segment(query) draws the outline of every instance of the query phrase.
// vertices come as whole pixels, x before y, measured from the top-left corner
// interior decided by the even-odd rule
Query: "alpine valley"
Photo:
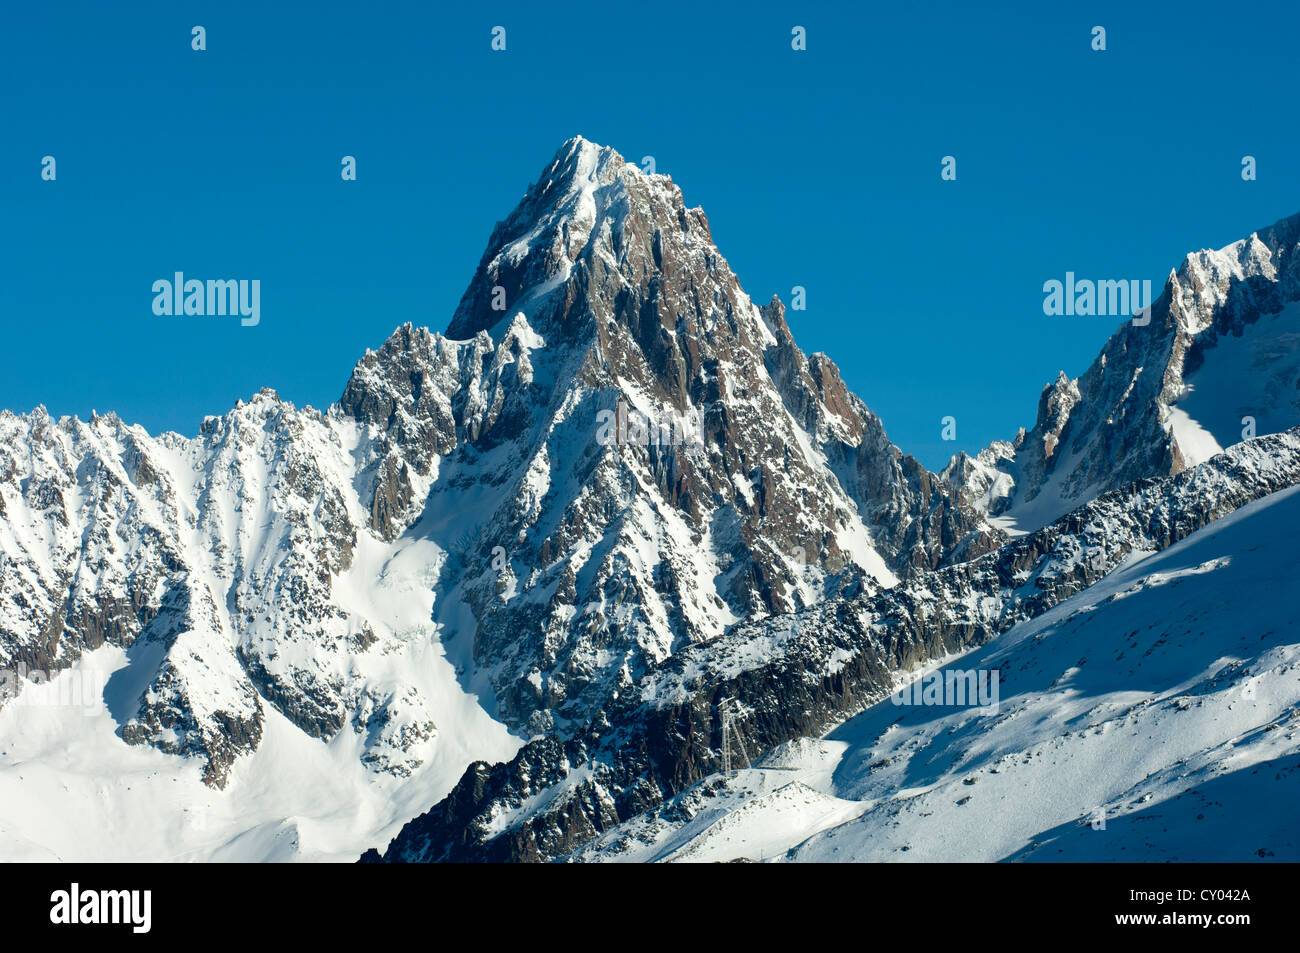
[[[335,405],[298,409],[268,389],[203,423],[196,437],[152,435],[109,414],[84,420],[0,411],[0,857],[5,859],[438,861],[1300,859],[1300,611],[1288,596],[1300,556],[1300,215],[1218,250],[1192,253],[1170,274],[1145,323],[1123,322],[1085,373],[1044,386],[1032,427],[933,473],[899,450],[827,356],[798,349],[779,299],[753,302],[713,243],[707,218],[671,183],[580,137],[565,142],[491,240],[444,335],[406,323],[356,364]],[[997,674],[997,705],[897,705],[890,695],[914,680],[970,671]]]

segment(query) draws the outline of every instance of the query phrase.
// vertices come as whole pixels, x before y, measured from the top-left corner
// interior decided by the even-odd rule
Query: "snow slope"
[[[94,651],[44,685],[27,685],[20,697],[0,711],[0,858],[11,861],[352,861],[372,841],[393,834],[428,803],[443,797],[474,759],[509,759],[521,743],[461,690],[455,673],[438,644],[430,642],[403,658],[405,684],[416,684],[429,701],[435,723],[454,728],[437,734],[428,759],[407,778],[369,769],[363,759],[368,741],[364,734],[341,732],[326,743],[310,737],[269,705],[261,745],[232,766],[230,783],[222,790],[203,783],[201,761],[123,742],[102,687],[127,666],[126,653],[111,645]]]
[[[1248,505],[1157,555],[1133,558],[1093,587],[946,666],[950,669],[1000,671],[997,711],[935,706],[896,706],[888,699],[780,760],[790,768],[777,786],[770,767],[742,771],[725,783],[715,774],[657,813],[633,818],[574,859],[782,859],[792,861],[1201,860],[1300,859],[1300,823],[1293,807],[1300,801],[1300,609],[1279,594],[1289,591],[1298,567],[1293,539],[1300,528],[1300,488],[1290,488]]]
[[[1222,335],[1205,355],[1205,362],[1185,377],[1185,394],[1171,410],[1172,431],[1189,464],[1194,466],[1242,438],[1243,417],[1254,417],[1256,434],[1278,432],[1300,424],[1300,302],[1291,302],[1279,313],[1264,316],[1241,329],[1239,335]]]

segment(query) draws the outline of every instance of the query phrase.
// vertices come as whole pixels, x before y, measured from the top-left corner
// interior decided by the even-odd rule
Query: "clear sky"
[[[746,3],[729,13],[707,3],[518,4],[183,2],[7,5],[0,38],[0,407],[83,415],[111,410],[150,429],[196,433],[200,420],[269,385],[294,402],[323,407],[339,397],[355,360],[407,319],[443,331],[498,219],[506,216],[564,139],[579,133],[637,160],[649,154],[709,216],[716,243],[757,302],[805,286],[808,310],[788,315],[801,347],[830,354],[897,443],[932,467],[1031,424],[1040,388],[1060,370],[1082,373],[1117,319],[1044,316],[1042,283],[1054,277],[1150,278],[1157,287],[1188,250],[1225,245],[1300,209],[1300,131],[1294,97],[1300,14],[1295,3]],[[179,270],[191,277],[261,279],[261,322],[153,315],[151,283]],[[341,156],[357,157],[357,181],[341,181]],[[941,417],[957,418],[957,441],[940,441]],[[1242,181],[1242,156],[1257,157],[1258,180]],[[957,180],[940,179],[942,156],[957,158]],[[807,28],[807,51],[791,50],[793,26]],[[206,27],[206,51],[191,50],[192,26]],[[506,27],[506,52],[490,50],[495,25]],[[44,155],[56,157],[56,181],[41,181]],[[1106,51],[1091,50],[1093,26],[1106,27]]]

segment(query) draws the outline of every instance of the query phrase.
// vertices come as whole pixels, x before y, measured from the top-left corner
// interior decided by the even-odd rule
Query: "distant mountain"
[[[1141,478],[1178,473],[1251,436],[1279,432],[1300,424],[1300,215],[1295,215],[1220,250],[1188,254],[1152,306],[1150,324],[1124,323],[1081,377],[1072,380],[1063,373],[1043,389],[1034,426],[1010,442],[999,442],[974,457],[960,453],[943,472],[944,479],[961,488],[961,501],[1001,516],[996,525],[1013,532],[1035,529],[1098,494]]]

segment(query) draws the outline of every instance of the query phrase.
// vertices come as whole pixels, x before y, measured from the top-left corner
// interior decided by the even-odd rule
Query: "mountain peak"
[[[588,170],[602,164],[624,165],[625,159],[614,148],[596,143],[580,135],[576,135],[564,141],[555,154],[550,167],[563,170]]]
[[[535,313],[558,303],[560,322],[581,321],[584,315],[569,316],[563,302],[569,295],[561,290],[575,281],[589,280],[595,259],[620,270],[629,259],[629,248],[636,245],[638,252],[630,257],[647,261],[653,271],[663,266],[663,245],[654,246],[658,232],[666,227],[691,234],[711,246],[711,235],[701,210],[686,210],[680,191],[666,175],[647,175],[612,148],[576,136],[565,141],[508,217],[496,224],[475,275],[462,298],[446,333],[449,338],[463,341],[521,311],[532,321]],[[643,274],[624,278],[644,279]]]

